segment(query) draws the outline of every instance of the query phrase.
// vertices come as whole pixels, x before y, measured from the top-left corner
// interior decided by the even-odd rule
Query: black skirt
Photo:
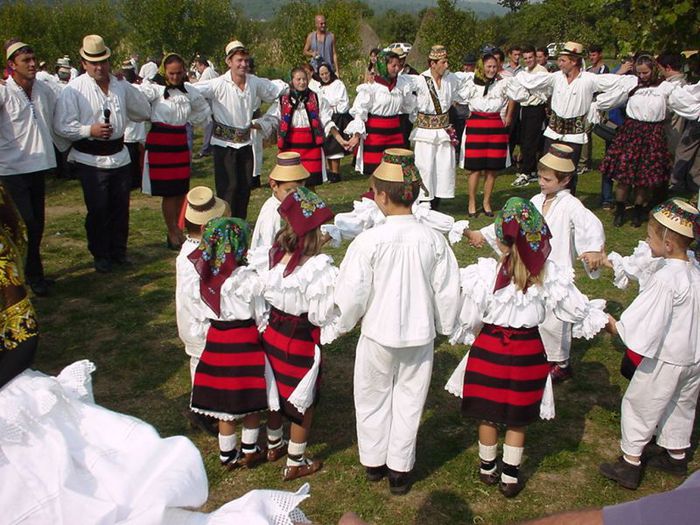
[[[338,155],[342,154],[344,156],[350,153],[344,149],[333,136],[332,134],[328,134],[323,145],[323,149],[326,157]],[[349,139],[348,135],[344,133],[344,130],[351,121],[353,120],[351,114],[347,113],[333,113],[332,120],[336,125],[339,131],[345,140]]]

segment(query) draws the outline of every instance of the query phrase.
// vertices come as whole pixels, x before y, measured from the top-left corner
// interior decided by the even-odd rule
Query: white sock
[[[307,444],[306,442],[302,443],[297,443],[290,440],[288,446],[287,455],[287,466],[298,466],[304,464],[304,455]]]
[[[252,428],[248,428],[244,427],[242,430],[242,435],[241,439],[242,445],[242,449],[246,452],[251,452],[255,450],[257,444],[259,433],[259,427]]]
[[[283,428],[281,425],[278,429],[273,429],[268,426],[266,429],[268,444],[268,448],[271,449],[277,448],[283,445],[283,439],[282,441],[283,433]]]
[[[676,460],[684,460],[686,456],[686,453],[684,452],[678,453],[674,453],[670,451],[667,451],[669,456],[673,459]]]
[[[524,447],[516,447],[504,444],[503,449],[503,470],[501,474],[501,481],[504,483],[517,483],[518,479],[517,475],[519,470],[519,467],[522,461],[522,456],[524,451]]]
[[[636,466],[640,466],[641,464],[641,459],[633,460],[625,454],[623,454],[623,457],[626,462],[631,465]]]
[[[564,360],[566,361],[562,361],[555,363],[561,368],[565,368],[569,366],[569,360]]]
[[[224,435],[219,432],[218,438],[220,450],[223,452],[229,452],[236,448],[237,442],[237,436],[235,433],[230,435]]]
[[[496,458],[497,454],[498,445],[485,445],[479,442],[479,457],[482,463],[489,463],[494,462],[493,468],[487,470],[483,468],[480,468],[480,472],[484,474],[489,474],[494,473],[497,467],[495,463]]]

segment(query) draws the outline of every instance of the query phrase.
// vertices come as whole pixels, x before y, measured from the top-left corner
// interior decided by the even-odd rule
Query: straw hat
[[[396,46],[391,48],[390,47],[389,51],[397,55],[401,59],[402,59],[406,58],[408,54],[403,46]]]
[[[29,44],[24,43],[24,42],[19,41],[10,45],[6,50],[6,59],[9,60],[12,55],[19,50],[25,47],[30,47]]]
[[[576,169],[572,159],[573,157],[573,149],[569,146],[562,144],[552,144],[549,149],[549,151],[538,161],[548,168],[556,171],[566,173],[573,173]]]
[[[671,230],[681,235],[692,239],[695,238],[694,228],[698,220],[698,209],[686,201],[678,198],[673,198],[655,207],[652,211],[652,216],[661,224]]]
[[[559,51],[558,56],[567,55],[575,57],[583,57],[583,45],[576,42],[570,41],[565,43],[563,49]]]
[[[373,173],[374,178],[390,182],[405,182],[404,171],[412,168],[416,173],[414,152],[410,150],[401,148],[390,148],[385,150],[380,164]],[[412,177],[411,182],[415,182],[418,178]]]
[[[227,58],[231,55],[236,51],[241,50],[247,53],[247,49],[242,42],[238,40],[235,40],[230,42],[226,45],[225,54]]]
[[[269,174],[269,178],[278,182],[302,181],[310,177],[310,174],[302,164],[300,154],[296,152],[282,152],[277,155],[277,160],[276,165]]]
[[[129,60],[124,60],[123,62],[122,60],[121,69],[124,70],[134,70],[134,66],[132,62]]]
[[[204,186],[197,186],[189,191],[186,198],[187,203],[185,213],[185,219],[190,222],[196,225],[204,225],[211,219],[224,216],[227,212],[228,208],[228,204],[223,200],[215,196],[213,190]]]
[[[428,56],[428,60],[439,60],[446,59],[448,55],[446,48],[442,45],[433,45]]]
[[[100,62],[108,59],[111,55],[111,50],[106,46],[102,37],[98,35],[86,35],[83,40],[83,45],[80,50],[79,53],[83,59],[89,62]]]

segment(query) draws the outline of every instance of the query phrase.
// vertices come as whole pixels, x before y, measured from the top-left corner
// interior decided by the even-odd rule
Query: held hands
[[[604,252],[596,252],[592,251],[583,253],[579,258],[581,260],[588,266],[591,271],[594,271],[606,265],[607,257]],[[612,267],[612,265],[609,266]]]
[[[113,132],[113,129],[111,125],[106,123],[95,123],[91,125],[90,132],[90,136],[99,139],[108,140],[111,136]]]
[[[485,238],[481,232],[469,230],[468,229],[463,232],[463,236],[467,238],[471,247],[478,248],[482,248],[485,242]]]
[[[344,148],[348,151],[352,150],[353,149],[359,144],[360,138],[359,134],[355,133],[347,142],[346,140],[347,146]]]
[[[608,322],[605,326],[604,329],[609,333],[612,335],[617,335],[618,333],[616,325],[616,321],[612,315],[608,314]]]

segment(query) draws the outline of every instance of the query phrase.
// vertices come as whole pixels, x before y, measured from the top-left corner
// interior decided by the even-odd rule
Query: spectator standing
[[[553,64],[549,62],[549,53],[546,47],[537,47],[536,50],[536,60],[538,65],[545,67],[547,71],[552,72],[556,70],[556,68]]]
[[[586,69],[587,72],[598,74],[605,74],[610,73],[610,68],[603,62],[603,51],[601,46],[594,44],[589,47],[589,58],[590,64]],[[592,130],[593,126],[589,122],[587,126],[587,142],[583,145],[577,169],[579,175],[586,173],[592,168],[592,140],[593,142]]]
[[[465,125],[470,113],[468,105],[455,101],[450,108],[449,115],[450,123],[454,129],[456,138],[461,139],[464,132]],[[462,63],[462,74],[467,73],[473,73],[476,65],[476,55],[469,53],[464,56]],[[457,140],[454,146],[456,158],[460,158],[461,152],[461,140]],[[458,73],[458,77],[465,77]]]
[[[195,60],[195,67],[198,74],[199,75],[198,80],[204,82],[215,78],[219,75],[214,68],[210,66],[206,57],[198,56]],[[201,158],[208,155],[211,153],[211,147],[210,143],[213,127],[213,121],[209,121],[206,125],[204,129],[203,144],[197,157]]]
[[[316,72],[321,64],[326,62],[337,75],[340,75],[337,58],[335,37],[333,33],[327,30],[326,25],[326,19],[324,15],[318,14],[315,19],[316,30],[308,34],[306,40],[303,52],[307,56],[311,57],[311,63]]]

